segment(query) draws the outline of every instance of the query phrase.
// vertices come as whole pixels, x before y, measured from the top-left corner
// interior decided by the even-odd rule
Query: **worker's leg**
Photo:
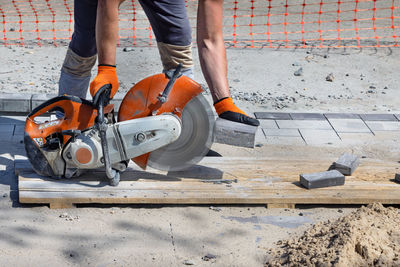
[[[59,95],[67,94],[70,95],[74,95],[82,98],[86,98],[87,91],[91,77],[91,70],[96,61],[97,55],[95,33],[96,20],[97,4],[97,0],[74,0],[74,31],[61,71],[59,83]]]
[[[179,63],[182,64],[183,70],[183,74],[193,79],[192,41],[191,34],[191,29],[187,15],[185,4],[185,0],[166,1],[154,0],[139,0],[150,22],[155,34],[164,72],[175,69]]]

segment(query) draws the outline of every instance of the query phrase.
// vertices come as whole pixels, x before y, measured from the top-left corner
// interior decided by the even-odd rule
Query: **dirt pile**
[[[366,207],[362,207],[350,214],[342,217],[334,221],[323,222],[316,224],[305,232],[301,237],[278,242],[277,247],[269,251],[269,257],[266,266],[400,266],[400,215],[397,209],[390,207],[386,208],[379,204],[372,204]]]

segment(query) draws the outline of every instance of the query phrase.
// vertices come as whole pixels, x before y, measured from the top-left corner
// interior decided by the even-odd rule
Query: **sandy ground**
[[[399,247],[400,241],[400,232],[397,227],[400,222],[400,215],[397,209],[390,207],[386,208],[376,202],[367,206],[359,209],[334,221],[329,221],[322,223],[318,223],[306,231],[300,238],[296,238],[286,241],[278,242],[278,247],[270,251],[271,253],[267,266],[335,266],[339,267],[352,266],[400,266],[400,251]]]
[[[229,80],[232,94],[240,106],[252,112],[257,111],[310,111],[383,113],[387,112],[394,113],[399,112],[398,103],[399,94],[398,87],[398,73],[396,67],[400,59],[400,49],[383,48],[378,50],[372,49],[297,50],[247,49],[228,49],[227,53],[229,61]],[[59,77],[59,71],[65,55],[66,47],[0,47],[0,52],[2,56],[0,70],[0,92],[43,93],[57,93],[57,84]],[[123,93],[130,89],[133,84],[150,75],[161,72],[162,68],[159,59],[157,48],[135,48],[129,52],[123,52],[123,47],[119,47],[117,51],[118,72],[120,81],[120,87],[119,92]],[[195,60],[195,79],[206,87],[198,62],[196,49],[194,50]],[[332,81],[325,80],[330,73],[333,77]]]

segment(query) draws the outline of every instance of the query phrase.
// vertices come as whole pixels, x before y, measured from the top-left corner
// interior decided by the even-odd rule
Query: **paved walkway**
[[[266,144],[301,144],[308,145],[341,144],[354,144],[372,141],[377,138],[400,138],[400,114],[362,114],[340,113],[329,113],[325,114],[317,113],[285,113],[255,112],[256,118],[260,119],[261,125],[261,135],[258,136],[258,142]]]
[[[21,116],[0,116],[0,142],[4,142],[21,143],[23,142],[24,129],[25,119],[27,117]]]
[[[353,144],[363,143],[383,138],[400,139],[400,114],[361,114],[339,113],[329,113],[325,114],[317,113],[286,113],[254,112],[255,116],[259,119],[261,123],[257,137],[257,143],[265,144],[300,145],[312,145]],[[21,143],[23,138],[25,116],[0,116],[0,141]]]

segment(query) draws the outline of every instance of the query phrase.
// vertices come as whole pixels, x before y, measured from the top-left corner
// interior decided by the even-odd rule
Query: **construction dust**
[[[391,207],[386,208],[381,205],[376,203],[358,209],[352,213],[342,217],[334,221],[321,222],[306,231],[302,236],[290,240],[280,241],[277,244],[277,248],[271,249],[268,254],[268,261],[265,266],[366,266],[400,266],[400,215],[398,209]]]

